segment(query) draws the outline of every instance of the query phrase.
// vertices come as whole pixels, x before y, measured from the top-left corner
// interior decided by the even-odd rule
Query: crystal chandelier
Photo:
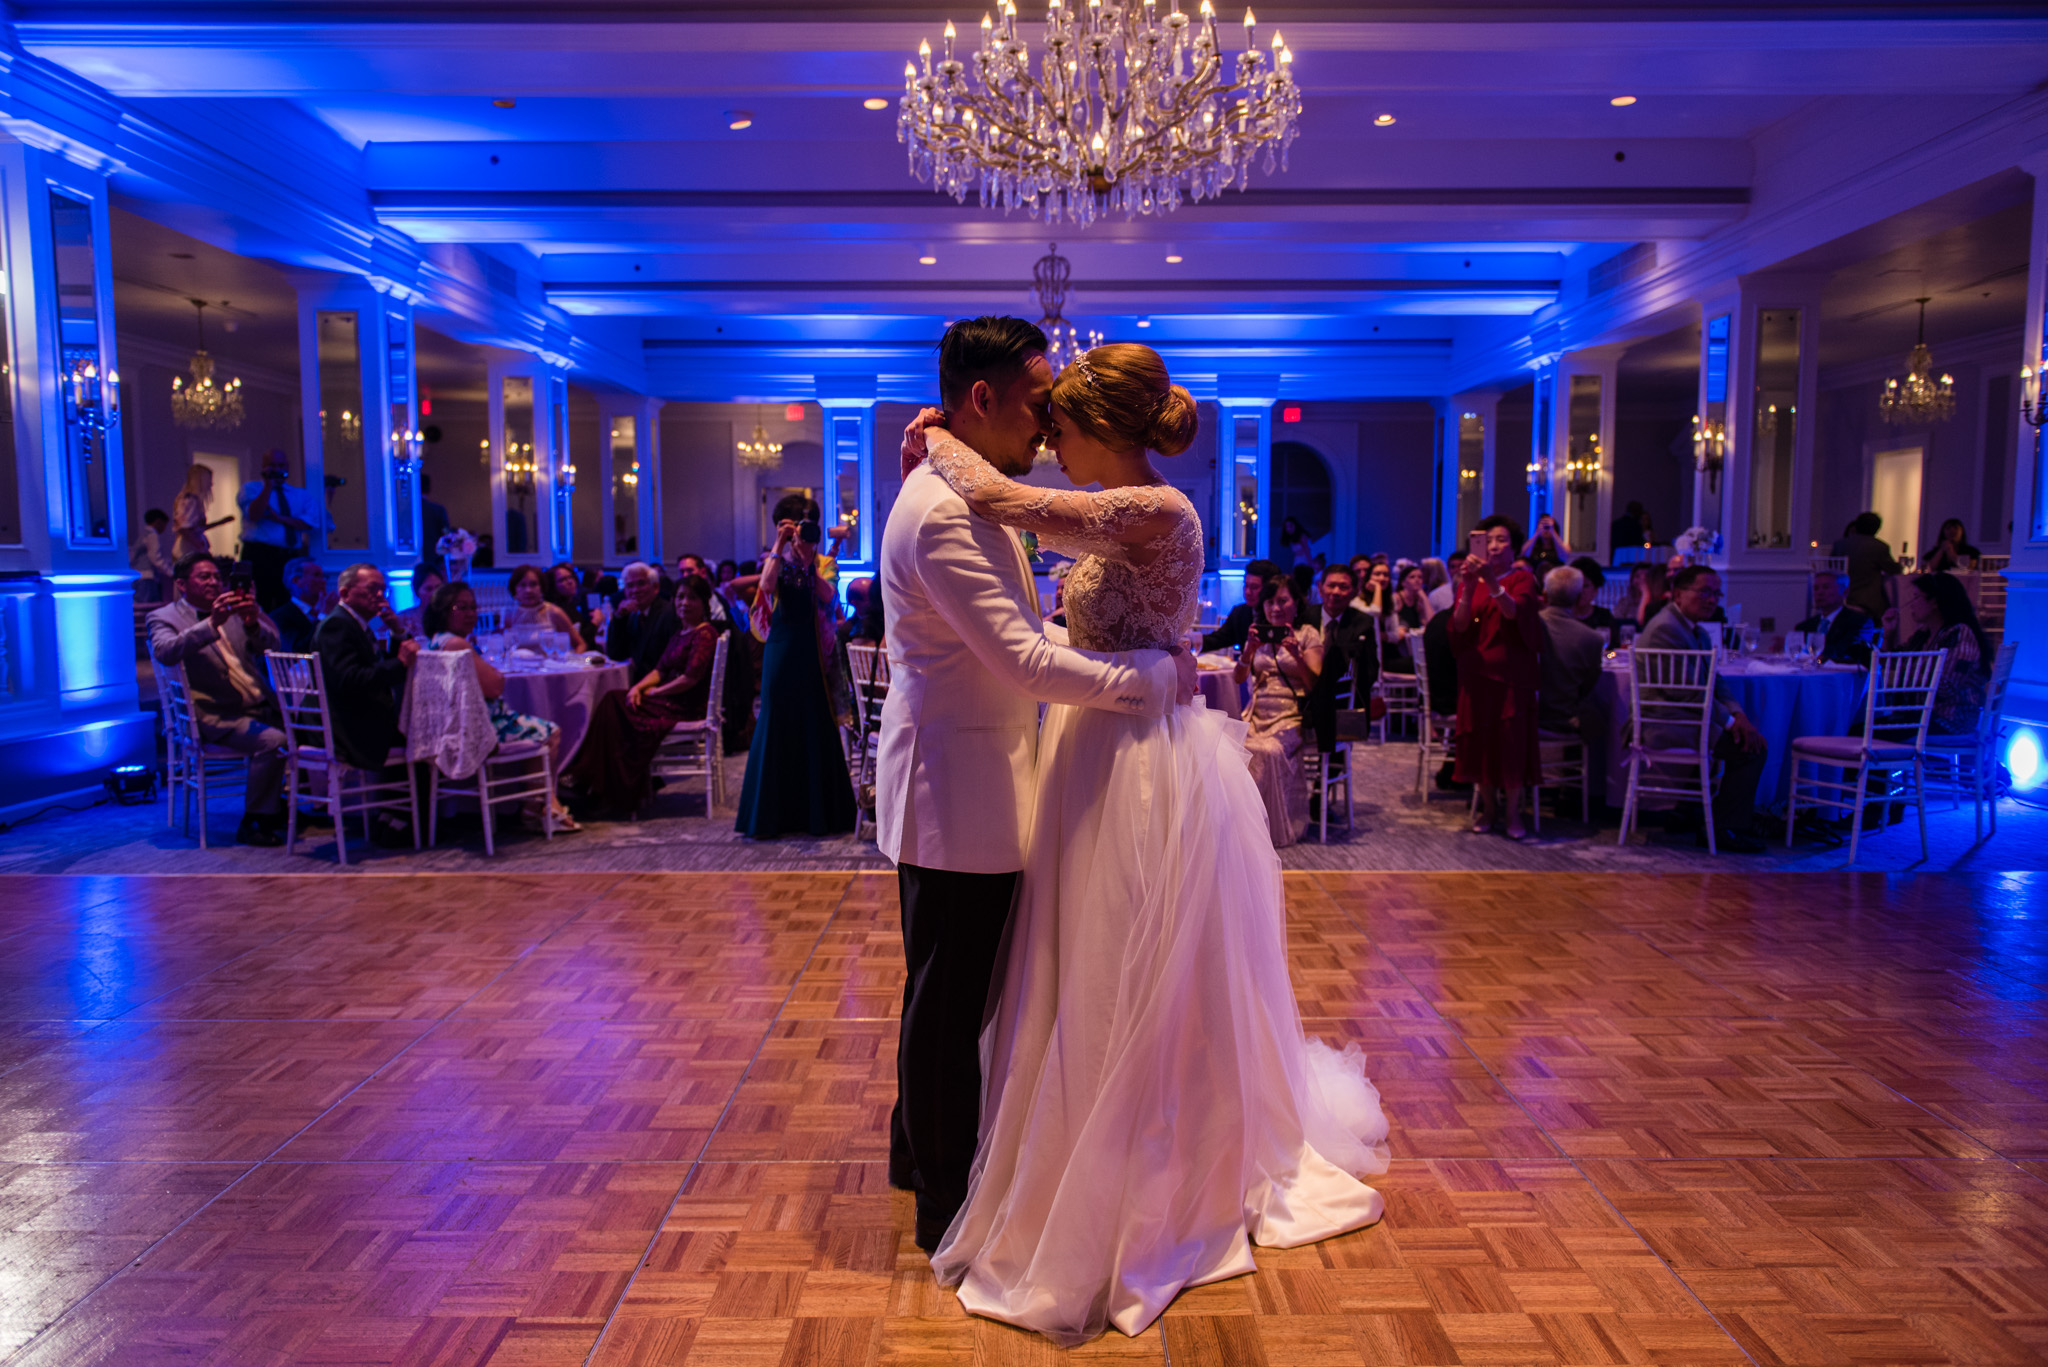
[[[1229,185],[1246,188],[1255,152],[1263,148],[1265,173],[1286,165],[1286,151],[1297,134],[1301,100],[1291,74],[1292,55],[1276,32],[1270,59],[1257,49],[1254,15],[1244,14],[1246,46],[1231,77],[1217,39],[1212,0],[1201,0],[1200,19],[1191,21],[1173,0],[1163,16],[1157,0],[1119,5],[1087,0],[1086,7],[1049,0],[1042,57],[1035,74],[1028,44],[1018,36],[1015,0],[1000,0],[1000,22],[984,15],[971,86],[963,62],[954,57],[955,29],[949,20],[936,63],[928,41],[920,43],[918,62],[907,63],[898,129],[913,174],[963,201],[972,187],[983,207],[1026,208],[1052,222],[1064,215],[1084,229],[1107,210],[1129,215],[1170,212],[1186,199],[1216,198]]]
[[[173,376],[171,406],[176,426],[201,430],[226,431],[239,427],[244,419],[244,409],[239,376],[220,384],[214,378],[215,364],[205,348],[203,321],[204,300],[189,299],[197,311],[198,345],[189,362],[190,378]]]
[[[1907,360],[1907,373],[1904,379],[1888,379],[1880,399],[1880,415],[1885,422],[1895,425],[1922,425],[1945,421],[1953,416],[1955,402],[1952,376],[1945,373],[1936,378],[1931,353],[1924,341],[1926,297],[1919,297],[1919,327],[1915,345]]]
[[[751,439],[737,442],[738,459],[743,467],[759,470],[777,469],[781,461],[782,444],[769,439],[758,409]]]
[[[1087,351],[1103,344],[1104,338],[1100,330],[1090,329],[1084,335],[1064,317],[1063,310],[1071,274],[1070,261],[1057,253],[1057,245],[1049,244],[1048,254],[1037,261],[1033,268],[1033,287],[1043,315],[1037,324],[1048,339],[1047,361],[1055,375]]]

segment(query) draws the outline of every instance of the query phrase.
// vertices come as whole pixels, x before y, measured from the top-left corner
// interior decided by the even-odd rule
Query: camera
[[[232,592],[240,594],[251,594],[254,590],[254,577],[252,567],[245,562],[236,562],[231,568],[227,577],[227,588]]]
[[[797,535],[799,541],[811,545],[817,545],[822,539],[822,530],[820,524],[817,520],[807,518],[799,524]]]
[[[1289,633],[1285,626],[1269,622],[1262,622],[1257,625],[1256,636],[1261,643],[1271,646],[1276,645],[1286,639]]]

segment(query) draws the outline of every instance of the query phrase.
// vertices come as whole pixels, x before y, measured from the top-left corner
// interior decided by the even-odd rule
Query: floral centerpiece
[[[478,548],[478,541],[472,533],[461,527],[451,527],[440,536],[435,545],[435,551],[445,565],[447,577],[450,581],[465,579],[470,562]]]
[[[1719,532],[1695,525],[1679,535],[1674,542],[1674,550],[1685,558],[1690,563],[1700,564],[1722,549],[1723,539]]]

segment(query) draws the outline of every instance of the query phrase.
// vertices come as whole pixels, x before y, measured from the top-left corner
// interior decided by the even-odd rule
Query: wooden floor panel
[[[885,1181],[903,952],[893,876],[765,871],[742,874],[0,879],[0,1359],[36,1367],[81,1364],[809,1367],[1104,1362],[1234,1367],[1399,1364],[1996,1364],[2048,1362],[2048,952],[2040,880],[2026,876],[1289,874],[1288,944],[1296,997],[1311,1033],[1364,1051],[1392,1124],[1383,1223],[1306,1249],[1260,1251],[1256,1274],[1186,1292],[1137,1340],[1112,1333],[1075,1351],[964,1313],[911,1242],[912,1200]]]

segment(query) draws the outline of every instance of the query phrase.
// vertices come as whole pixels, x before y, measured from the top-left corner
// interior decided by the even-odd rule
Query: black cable
[[[11,822],[0,822],[0,834],[8,833],[19,827],[30,823],[52,812],[82,813],[110,803],[113,799],[103,796],[83,806],[73,806],[62,804],[51,804]]]

